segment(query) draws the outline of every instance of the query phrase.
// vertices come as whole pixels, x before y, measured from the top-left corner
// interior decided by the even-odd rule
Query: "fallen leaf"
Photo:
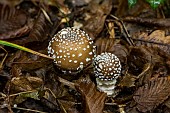
[[[30,94],[30,92],[22,94],[20,94],[17,96],[16,97],[14,101],[15,104],[19,104],[26,100],[28,98],[32,98],[36,100],[40,100],[38,91],[34,91],[36,92],[31,92]]]
[[[29,91],[33,90],[33,89],[30,82],[28,81],[26,77],[13,77],[11,80],[11,85],[12,83],[11,87],[12,85],[11,90],[11,92],[15,92],[13,93],[20,92]]]
[[[50,59],[43,58],[39,56],[28,53],[21,51],[20,53],[19,50],[16,54],[12,54],[14,55],[10,57],[12,58],[6,59],[10,61],[8,63],[10,64],[6,64],[10,67],[12,66],[16,67],[15,66],[22,71],[29,71],[41,68],[42,67],[45,65],[52,63],[53,62],[48,60]],[[44,52],[46,52],[45,50]],[[40,53],[42,53],[41,51]]]
[[[115,39],[111,38],[100,38],[96,40],[95,45],[97,49],[96,52],[97,55],[102,53],[103,52],[109,52],[115,54],[120,60],[120,61],[125,63],[128,55],[129,54],[128,49],[124,46],[115,41]]]
[[[144,45],[148,47],[154,48],[158,48],[158,52],[160,50],[169,55],[170,55],[170,38],[169,34],[168,36],[165,35],[165,31],[163,30],[156,30],[151,33],[151,34],[147,32],[143,32],[139,34],[138,33],[138,37],[134,39],[135,42],[137,46],[142,45]]]
[[[124,76],[123,77],[120,81],[118,85],[118,86],[125,87],[131,87],[135,86],[135,83],[136,77],[133,76],[129,74],[127,74]]]
[[[31,30],[27,40],[27,42],[35,42],[33,41],[43,42],[46,38],[47,40],[47,36],[50,30],[49,28],[49,24],[47,23],[49,23],[46,19],[43,13],[41,11],[38,15],[37,19],[36,19],[32,29]]]
[[[139,111],[144,112],[150,111],[154,109],[160,104],[164,102],[168,97],[169,95],[170,97],[170,86],[169,88],[170,84],[170,78],[166,77],[160,77],[160,78],[152,80],[143,86],[138,89],[135,93],[133,97],[133,99],[137,102],[137,106],[136,106]]]
[[[85,78],[80,78],[76,83],[76,88],[81,94],[83,98],[83,104],[84,112],[87,113],[103,113],[103,110],[106,97],[107,97],[105,93],[101,92],[98,91],[94,83],[87,77]]]
[[[74,102],[69,101],[65,100],[59,100],[58,98],[58,100],[60,104],[61,107],[62,105],[63,109],[64,109],[68,112],[67,113],[79,113],[76,108],[76,103]],[[72,111],[73,112],[71,112],[71,111]]]
[[[4,5],[0,4],[0,7],[2,7],[0,11],[0,27],[1,25],[0,30],[0,39],[9,39],[23,36],[27,34],[30,30],[30,29],[26,24],[27,20],[27,16],[25,12],[21,9],[20,10],[15,8],[16,7],[11,7],[7,5]]]
[[[169,20],[170,22],[170,19],[168,18],[147,18],[133,17],[127,17],[123,19],[124,21],[129,22],[141,24],[146,26],[151,27],[151,26],[154,27],[165,28],[170,27]]]
[[[145,64],[150,63],[152,63],[154,65],[160,65],[158,64],[162,63],[163,59],[158,55],[158,52],[153,49],[150,48],[145,46],[141,46],[137,47],[132,47],[130,48],[130,52],[127,59],[128,59],[127,62],[129,67],[128,71],[129,69],[129,73],[132,73],[134,75],[139,75],[144,69]]]
[[[107,16],[110,12],[112,8],[112,0],[105,0],[100,3],[100,1],[96,0],[92,0],[89,4],[89,6],[87,7],[90,12],[88,15],[90,15],[90,18],[86,20],[85,24],[84,22],[84,26],[83,28],[90,36],[90,37],[94,39],[94,37],[96,38],[97,36],[102,30],[104,26],[105,20]]]

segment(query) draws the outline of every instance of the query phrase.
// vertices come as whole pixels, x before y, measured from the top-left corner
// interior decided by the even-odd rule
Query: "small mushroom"
[[[106,52],[104,53],[99,54],[101,55],[97,55],[94,59],[93,63],[94,67],[94,72],[96,77],[97,87],[99,91],[104,92],[109,96],[113,96],[112,97],[116,96],[117,92],[115,89],[116,87],[117,78],[121,75],[121,64],[119,58],[115,55],[111,53]]]
[[[95,46],[93,46],[93,42],[91,38],[83,31],[79,29],[67,27],[58,32],[52,39],[49,43],[48,50],[48,54],[52,57],[54,58],[54,62],[61,71],[66,72],[73,73],[71,72],[76,72],[76,73],[80,71],[92,63],[92,58],[93,60],[95,50]]]

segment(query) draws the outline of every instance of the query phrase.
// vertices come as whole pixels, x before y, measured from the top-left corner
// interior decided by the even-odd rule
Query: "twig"
[[[18,93],[9,95],[9,97],[16,96],[22,94],[30,93],[35,92],[37,91],[35,90],[33,90],[31,91],[22,92]],[[7,97],[8,96],[3,96],[5,95],[4,93],[2,98],[1,96],[0,99],[3,99]]]
[[[127,105],[118,105],[119,109],[119,112],[122,113],[127,113],[124,111],[124,107]]]
[[[52,94],[52,96],[56,99],[57,98],[51,89],[47,88],[44,89],[47,90]]]
[[[72,88],[72,89],[76,89],[75,86],[76,85],[72,82],[66,80],[60,77],[58,77],[59,82],[63,83],[63,84]]]
[[[49,22],[52,26],[53,24],[51,20],[46,11],[42,8],[40,8],[43,13],[45,17]]]
[[[135,45],[133,41],[126,28],[123,22],[123,21],[120,20],[120,19],[113,15],[110,15],[110,16],[121,23],[123,29],[123,33],[128,43],[132,46],[134,46]]]
[[[17,107],[12,107],[12,108],[21,110],[34,112],[41,113],[46,113],[48,112],[44,112],[36,110],[29,109],[25,108]]]
[[[65,113],[67,113],[66,109],[64,107],[61,102],[57,99],[58,102],[64,112]]]

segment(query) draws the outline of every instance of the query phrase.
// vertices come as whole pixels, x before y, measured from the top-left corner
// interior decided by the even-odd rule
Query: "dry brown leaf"
[[[170,54],[170,36],[166,36],[165,33],[165,31],[163,30],[156,30],[149,35],[149,33],[145,32],[142,33],[138,35],[138,38],[136,39],[135,40],[136,45],[145,45],[149,47],[159,48],[159,49],[167,54]]]
[[[33,90],[33,89],[30,82],[28,81],[26,77],[13,77],[11,81],[12,87],[11,86],[11,91],[14,91],[16,93],[15,91],[21,92],[22,91],[29,91]]]
[[[76,108],[75,105],[77,103],[65,100],[59,100],[58,98],[58,102],[61,104],[59,105],[63,107],[63,110],[64,108],[67,112],[68,113],[79,113]]]
[[[11,88],[11,92],[16,93],[17,92],[26,91],[35,90],[33,89],[38,88],[43,84],[43,80],[41,78],[35,77],[30,77],[32,76],[27,77],[21,76],[23,77],[13,77],[11,81],[11,85],[12,83]]]
[[[115,39],[111,38],[100,38],[96,40],[95,45],[97,48],[96,54],[101,54],[103,52],[110,52],[116,55],[121,61],[122,62],[126,62],[127,57],[128,53],[128,51],[126,47],[122,45],[115,41]]]
[[[37,19],[36,19],[34,24],[32,30],[31,30],[27,40],[30,40],[26,42],[40,41],[41,42],[45,40],[46,38],[47,40],[47,36],[49,33],[49,27],[48,22],[45,17],[43,13],[42,12],[38,15]]]
[[[144,69],[145,64],[150,63],[158,65],[162,62],[162,58],[159,56],[157,51],[155,51],[152,49],[148,47],[142,46],[138,47],[132,47],[129,54],[128,59],[127,57],[128,61],[127,61],[129,68],[129,73],[133,74],[134,75],[140,75],[138,74],[143,73],[141,72],[146,69]]]
[[[3,5],[0,4],[1,9],[0,10],[0,27],[1,25],[0,30],[0,39],[7,39],[19,37],[23,36],[29,32],[30,30],[28,26],[26,25],[25,25],[27,21],[27,17],[25,12],[20,9],[21,10],[19,10],[14,7],[7,6]]]
[[[81,78],[75,83],[77,84],[76,87],[77,89],[81,94],[83,98],[84,112],[87,113],[103,113],[104,103],[106,102],[104,102],[106,98],[106,94],[98,91],[94,83],[92,83],[92,82],[89,78],[85,77],[87,78]]]
[[[136,106],[139,111],[143,112],[150,111],[157,107],[160,104],[166,100],[170,95],[169,91],[170,93],[170,78],[166,77],[162,77],[155,79],[150,81],[150,82],[139,88],[136,92],[133,97],[136,102],[137,102],[137,106]]]
[[[20,69],[22,71],[29,71],[38,69],[44,66],[45,65],[47,65],[51,63],[48,59],[45,59],[36,55],[35,55],[21,51],[19,51],[12,55],[9,59],[6,60],[8,60],[8,64],[6,64],[10,67],[16,68],[15,67],[17,68],[18,71]],[[17,72],[16,70],[12,70],[12,71]],[[41,53],[43,53],[42,50]],[[44,52],[46,52],[45,50]],[[16,72],[15,74],[17,74]]]
[[[83,30],[84,29],[90,36],[90,37],[94,38],[95,37],[101,32],[104,26],[105,20],[107,16],[110,12],[112,8],[112,0],[105,0],[100,3],[100,1],[98,0],[92,0],[89,4],[88,8],[90,8],[87,10],[90,10],[90,13],[88,14],[90,18],[87,20],[86,21],[84,24]]]
[[[165,102],[164,104],[169,108],[170,108],[170,98],[168,98]]]
[[[131,87],[135,86],[135,83],[136,77],[133,76],[129,74],[127,74],[124,76],[123,77],[120,81],[118,85],[122,87],[125,87],[123,86],[127,87]]]
[[[140,39],[144,39],[146,41],[151,41],[159,43],[168,43],[166,44],[170,43],[170,39],[169,36],[165,36],[165,31],[163,30],[156,30],[154,31],[150,34],[146,33],[142,33],[139,37]]]
[[[13,1],[9,0],[4,0],[0,1],[1,4],[12,6],[15,6],[21,3],[22,2],[24,1],[22,0],[11,0]]]
[[[168,18],[147,18],[133,17],[125,17],[123,20],[127,22],[137,23],[140,24],[151,27],[151,26],[155,27],[164,28],[170,27],[169,20],[170,22],[170,19]]]

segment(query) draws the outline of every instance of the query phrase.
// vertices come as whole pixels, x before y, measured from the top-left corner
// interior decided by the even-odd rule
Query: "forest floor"
[[[11,47],[3,45],[0,46],[0,57],[1,61],[0,66],[0,113],[74,113],[139,113],[143,112],[152,113],[170,113],[170,75],[170,25],[170,0],[168,0],[163,4],[156,8],[152,8],[151,5],[144,0],[139,0],[134,6],[130,7],[127,0],[29,0],[0,0],[0,40],[9,42],[20,45],[40,53],[48,55],[47,48],[50,41],[55,34],[63,28],[70,27],[80,28],[86,32],[94,42],[94,46],[96,46],[96,55],[99,55],[104,52],[109,52],[115,54],[120,60],[122,66],[121,70],[121,74],[118,78],[115,86],[118,93],[115,97],[107,96],[105,92],[100,92],[97,88],[93,65],[86,67],[80,72],[75,74],[65,74],[61,72],[51,59],[43,57]]]

